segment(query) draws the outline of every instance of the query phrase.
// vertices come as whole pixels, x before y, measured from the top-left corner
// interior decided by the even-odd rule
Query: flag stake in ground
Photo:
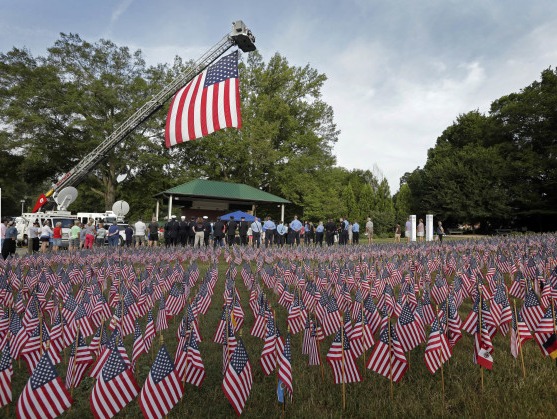
[[[388,339],[389,361],[389,369],[390,391],[390,397],[392,401],[394,397],[393,392],[393,387],[392,366],[392,356],[391,335],[391,330],[390,317],[389,315],[387,325],[388,335]]]
[[[479,316],[479,328],[480,340],[481,342],[482,332],[482,295],[481,288],[479,288],[479,304],[478,308]],[[481,365],[479,365],[481,378],[481,389],[483,393],[484,387],[484,376],[483,369]]]
[[[525,366],[523,353],[522,348],[522,344],[519,327],[517,325],[517,333],[518,347],[521,358],[521,362],[523,375],[523,378],[525,378]],[[518,316],[516,306],[516,299],[513,299],[514,312],[516,321],[518,322]]]

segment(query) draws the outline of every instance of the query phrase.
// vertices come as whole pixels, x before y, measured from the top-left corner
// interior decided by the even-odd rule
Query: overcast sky
[[[6,52],[15,47],[27,47],[34,56],[42,55],[59,37],[59,32],[76,33],[90,42],[105,38],[133,50],[141,49],[148,64],[171,63],[177,54],[185,60],[197,58],[228,33],[232,21],[242,19],[256,36],[256,45],[266,61],[276,52],[286,57],[291,65],[302,66],[309,64],[328,77],[323,92],[324,100],[334,108],[336,124],[341,132],[335,151],[338,165],[348,168],[371,169],[377,165],[389,182],[393,193],[398,190],[400,177],[405,173],[425,164],[428,149],[434,146],[437,137],[462,113],[477,109],[485,113],[494,99],[519,90],[539,78],[541,71],[557,64],[557,5],[554,0],[357,0],[267,1],[107,0],[86,1],[54,0],[0,0],[0,52]]]

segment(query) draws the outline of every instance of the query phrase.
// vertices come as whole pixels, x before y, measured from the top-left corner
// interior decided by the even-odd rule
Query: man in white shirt
[[[373,231],[374,227],[370,217],[368,217],[367,220],[365,227],[366,229],[366,233],[368,240],[368,244],[371,244],[373,240]]]
[[[140,218],[135,224],[135,246],[138,247],[145,244],[146,225]]]

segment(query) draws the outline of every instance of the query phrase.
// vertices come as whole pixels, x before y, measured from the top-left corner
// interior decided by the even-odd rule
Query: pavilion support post
[[[171,195],[169,196],[168,207],[168,220],[170,220],[172,215],[172,211],[173,195]]]

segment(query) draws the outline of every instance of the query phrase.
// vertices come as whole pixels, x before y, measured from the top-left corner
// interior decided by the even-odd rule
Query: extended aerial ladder
[[[238,20],[232,23],[232,31],[226,35],[200,58],[194,64],[190,69],[179,76],[142,106],[129,118],[124,122],[107,138],[60,179],[43,197],[51,197],[55,198],[58,192],[64,187],[76,185],[88,175],[92,169],[106,157],[108,153],[120,143],[142,123],[156,112],[175,94],[190,81],[205,69],[225,52],[236,44],[244,52],[255,51],[255,37],[242,21]]]

